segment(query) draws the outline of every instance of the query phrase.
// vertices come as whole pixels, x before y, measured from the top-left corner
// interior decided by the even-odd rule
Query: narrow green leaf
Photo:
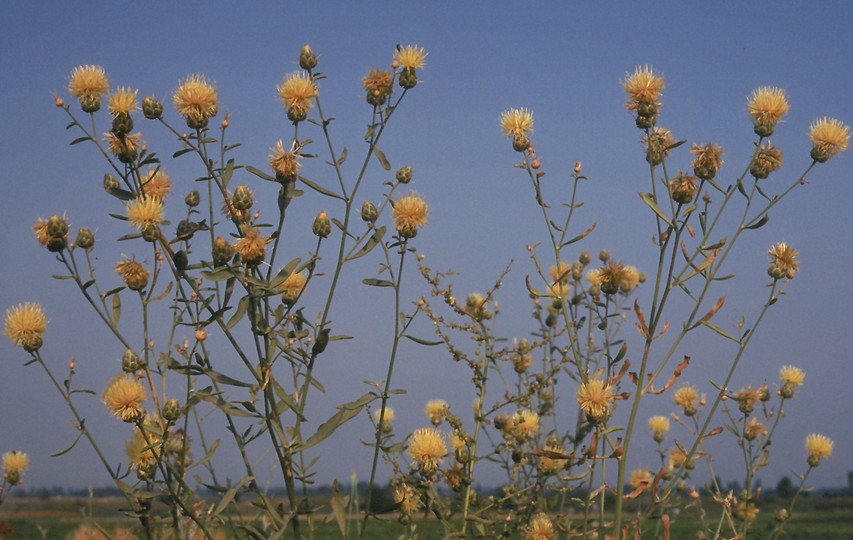
[[[591,233],[593,232],[596,227],[597,223],[595,221],[590,227],[580,234],[576,236],[561,244],[561,247],[574,243],[583,239]]]
[[[374,152],[381,165],[386,171],[391,170],[391,165],[384,153],[378,148],[374,146]]]
[[[354,339],[353,336],[340,334],[342,335],[337,335],[331,336],[329,337],[329,341],[334,341],[345,340]]]
[[[226,324],[226,328],[229,329],[233,328],[245,315],[248,309],[249,301],[250,299],[248,295],[242,297],[238,303],[237,308],[235,312]]]
[[[85,433],[82,431],[80,431],[72,443],[66,448],[50,455],[50,457],[58,457],[63,455],[71,451],[75,447],[77,443],[83,435]]]
[[[222,384],[233,386],[243,387],[250,388],[256,385],[240,381],[223,374],[212,370],[208,370],[204,373],[213,380]]]
[[[300,180],[309,187],[322,194],[331,197],[338,199],[343,200],[343,197],[332,191],[319,185],[312,181],[302,176],[298,176],[299,180]]]
[[[193,149],[191,148],[184,148],[173,153],[173,158],[176,158],[181,156],[189,152],[193,151]]]
[[[75,139],[68,144],[71,145],[75,145],[82,142],[92,140],[91,137],[87,136],[83,136]]]
[[[658,206],[654,200],[654,196],[649,193],[639,193],[640,196],[644,203],[648,206],[666,223],[672,228],[672,224],[669,218]]]
[[[230,267],[224,266],[211,271],[204,270],[200,272],[204,278],[215,282],[222,281],[233,278],[238,277]]]
[[[141,238],[141,233],[131,233],[118,237],[117,240],[120,241],[125,241],[134,239]]]
[[[373,137],[377,125],[373,124],[368,127],[368,128],[364,136],[364,140],[367,141]]]
[[[385,225],[380,227],[376,228],[371,236],[365,243],[360,250],[346,260],[354,260],[363,256],[370,252],[382,239],[386,231]]]
[[[73,279],[75,277],[72,275],[65,275],[55,274],[51,276],[53,277],[51,278],[59,280]]]
[[[666,147],[666,150],[670,150],[678,147],[686,143],[688,141],[684,140],[680,140]]]
[[[117,293],[112,296],[111,306],[112,308],[112,315],[113,325],[117,325],[120,319],[121,313],[121,306],[120,295]]]
[[[245,166],[246,170],[251,173],[265,180],[271,181],[275,181],[274,177],[252,166]]]
[[[136,197],[132,192],[119,188],[113,188],[108,191],[108,193],[122,201],[127,201],[135,199]]]
[[[128,221],[128,217],[124,215],[112,213],[108,213],[108,215],[114,218],[124,221]]]
[[[718,326],[710,322],[706,321],[702,324],[720,335],[726,338],[731,340],[736,343],[739,343],[739,340]]]
[[[221,497],[217,505],[213,510],[212,515],[216,516],[223,512],[232,501],[240,489],[246,484],[255,479],[251,476],[245,476],[237,482],[237,484],[228,489]]]
[[[395,285],[391,281],[374,278],[366,278],[361,281],[366,285],[370,286],[383,287],[392,287]]]
[[[765,215],[761,217],[758,221],[746,226],[747,229],[749,229],[753,230],[758,229],[764,226],[769,220],[769,214],[765,214]]]
[[[357,400],[340,406],[338,411],[318,427],[317,431],[302,444],[300,446],[300,450],[308,449],[318,444],[333,434],[336,429],[351,419],[358,415],[367,404],[379,398],[371,393],[366,393]]]
[[[405,335],[403,336],[419,344],[427,346],[431,346],[440,345],[444,343],[443,341],[439,340],[427,340],[422,338],[418,338],[410,335]]]
[[[234,162],[234,158],[227,160],[226,166],[224,170],[221,175],[221,179],[223,187],[227,187],[228,183],[229,183],[233,173],[235,167]]]

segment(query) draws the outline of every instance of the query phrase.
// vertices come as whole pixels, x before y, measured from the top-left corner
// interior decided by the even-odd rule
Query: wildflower
[[[392,432],[392,426],[391,422],[395,419],[395,411],[390,407],[386,406],[375,411],[374,415],[376,423],[378,424],[378,428],[381,432],[388,433]],[[382,415],[384,410],[384,416]]]
[[[302,293],[307,282],[307,278],[303,272],[291,272],[288,276],[279,286],[279,291],[281,294],[282,301],[284,304],[289,306],[294,304]]]
[[[572,265],[561,260],[558,265],[552,265],[549,270],[549,275],[552,281],[549,285],[549,289],[552,297],[556,299],[565,299],[570,292],[569,285],[569,278],[573,277],[572,270]]]
[[[766,426],[761,423],[756,417],[752,417],[744,424],[744,439],[751,441],[755,439],[759,436],[766,436],[768,432]]]
[[[714,178],[716,174],[724,163],[722,159],[723,151],[722,147],[715,144],[708,143],[701,147],[694,143],[691,148],[691,153],[697,155],[691,163],[695,175],[704,180],[710,180]]]
[[[142,133],[126,134],[121,137],[112,132],[105,133],[105,134],[104,140],[110,152],[123,163],[127,164],[131,163],[138,157],[140,150],[144,150],[146,146],[145,142],[141,140]]]
[[[770,173],[780,168],[783,163],[783,157],[780,149],[772,146],[769,142],[762,145],[759,150],[750,166],[750,174],[757,179],[766,179]]]
[[[103,67],[94,65],[83,65],[75,68],[71,73],[68,86],[68,91],[80,101],[83,111],[91,113],[95,112],[100,109],[101,99],[109,89],[109,83]]]
[[[652,165],[658,165],[662,163],[664,159],[670,155],[672,147],[676,142],[672,133],[669,129],[659,127],[655,127],[654,129],[644,134],[641,140],[646,150],[646,161]]]
[[[381,69],[371,69],[368,74],[362,80],[362,85],[366,92],[366,99],[368,103],[375,106],[379,106],[383,105],[392,91],[392,76],[391,72]]]
[[[28,469],[29,459],[27,454],[19,451],[11,451],[3,454],[2,459],[4,471],[3,479],[11,485],[15,485],[19,483],[21,473]]]
[[[512,108],[502,113],[500,118],[501,128],[505,136],[522,135],[529,135],[533,130],[534,124],[534,120],[532,112],[525,108],[516,109]]]
[[[611,403],[614,399],[614,395],[613,388],[603,380],[598,378],[592,378],[580,385],[577,392],[577,400],[579,405],[584,412],[591,423],[598,424],[605,422],[609,417],[611,413]]]
[[[137,198],[126,206],[127,216],[130,223],[142,231],[143,238],[149,241],[155,241],[159,236],[158,224],[164,220],[163,203],[162,199],[158,197],[142,195]]]
[[[331,223],[326,211],[320,211],[317,215],[312,225],[312,233],[320,238],[327,238],[331,231]]]
[[[519,440],[524,440],[529,439],[534,437],[538,434],[540,423],[539,415],[535,412],[527,410],[521,409],[515,413],[512,420],[513,424],[513,432]]]
[[[398,46],[394,53],[392,60],[392,67],[401,69],[399,74],[398,83],[403,89],[410,89],[415,87],[418,83],[416,70],[424,67],[427,54],[423,48],[416,45],[408,45],[404,47]]]
[[[805,448],[808,454],[807,462],[810,466],[814,467],[818,466],[823,458],[830,457],[832,454],[834,443],[830,438],[820,434],[811,433],[805,438]]]
[[[550,540],[556,537],[556,533],[553,524],[547,514],[543,513],[538,513],[533,517],[528,525],[522,528],[521,533],[522,540]]]
[[[141,429],[136,428],[132,437],[125,444],[126,455],[130,464],[138,469],[144,469],[156,464],[156,461],[159,455],[159,445],[149,443],[146,439]],[[148,434],[149,441],[154,442],[152,436]]]
[[[257,266],[263,259],[265,255],[265,248],[268,238],[261,235],[260,229],[247,226],[243,230],[243,236],[236,241],[234,245],[234,249],[241,257],[244,263],[248,266]]]
[[[597,269],[590,270],[586,276],[591,285],[599,287],[601,291],[608,295],[614,294],[618,292],[628,293],[640,283],[643,279],[642,275],[635,267],[610,260],[605,265]]]
[[[638,66],[632,74],[628,75],[626,79],[622,82],[624,90],[628,93],[629,97],[626,103],[627,110],[637,111],[636,126],[644,130],[654,126],[659,108],[662,104],[659,100],[665,84],[664,78],[660,75],[655,73],[651,66]]]
[[[48,321],[40,304],[29,302],[25,304],[20,304],[6,310],[4,319],[5,325],[5,334],[15,345],[23,347],[28,352],[33,352],[39,349],[43,343],[43,335],[47,328]]]
[[[761,390],[754,388],[751,385],[740,389],[736,394],[734,398],[738,403],[739,411],[745,414],[753,413],[755,402],[760,400],[761,396]]]
[[[118,87],[110,95],[108,99],[108,108],[114,116],[121,114],[129,114],[138,108],[137,100],[138,90],[132,90],[126,87]]]
[[[296,71],[285,76],[281,84],[277,87],[280,99],[283,105],[287,110],[287,114],[289,119],[294,122],[302,121],[306,119],[309,110],[313,107],[313,103],[312,99],[318,95],[318,90],[310,74],[300,71]]]
[[[780,380],[783,382],[783,386],[779,390],[779,395],[787,399],[793,397],[795,389],[795,387],[803,385],[805,374],[800,368],[793,366],[787,365],[780,368],[779,375]]]
[[[747,106],[748,113],[752,118],[754,125],[754,130],[756,134],[762,137],[766,137],[773,134],[775,126],[788,111],[789,107],[786,94],[782,89],[777,87],[765,86],[754,90],[752,94],[748,99]]]
[[[770,260],[770,265],[768,269],[768,274],[775,279],[779,279],[783,278],[792,279],[796,275],[800,263],[796,259],[799,252],[784,242],[780,242],[773,245],[768,252]]]
[[[211,251],[214,266],[221,266],[225,264],[230,260],[234,253],[234,248],[229,244],[227,240],[220,236],[214,240],[214,242]]]
[[[435,399],[427,402],[425,408],[425,412],[431,423],[436,426],[441,424],[445,410],[448,408],[448,404],[445,400]]]
[[[464,311],[474,319],[474,320],[479,321],[491,319],[493,315],[491,311],[487,309],[487,300],[478,291],[467,295],[465,302]]]
[[[675,391],[674,396],[674,402],[683,409],[684,416],[692,416],[696,414],[697,410],[698,391],[692,386],[688,385],[684,385]]]
[[[734,512],[737,518],[743,521],[752,522],[757,516],[760,510],[757,505],[756,501],[748,498],[741,498],[736,507]]]
[[[147,397],[146,391],[142,384],[135,378],[129,378],[123,373],[118,375],[110,382],[105,391],[103,397],[104,402],[110,412],[121,419],[125,422],[134,422],[142,418],[144,414],[143,403]]]
[[[432,476],[437,470],[442,459],[447,453],[447,447],[444,438],[436,428],[430,427],[415,429],[409,444],[408,452],[411,458],[417,465],[420,471],[427,476]]]
[[[421,502],[416,490],[411,486],[405,483],[400,483],[394,486],[394,500],[401,512],[405,515],[410,516],[420,508]]]
[[[270,159],[269,163],[271,168],[275,171],[276,175],[280,180],[291,181],[295,180],[301,165],[297,159],[297,155],[293,150],[285,151],[282,140],[278,140],[275,147],[271,149]]]
[[[685,453],[681,448],[675,447],[670,450],[669,454],[668,465],[668,469],[671,471],[679,468],[686,463],[687,457]]]
[[[415,237],[419,229],[423,227],[427,222],[429,215],[427,203],[422,197],[410,191],[408,195],[401,197],[394,202],[392,214],[396,229],[401,236],[406,239]]]
[[[629,479],[629,485],[636,490],[638,489],[644,492],[650,486],[654,478],[648,468],[642,467],[644,468],[634,469],[631,473]]]
[[[318,63],[317,57],[312,48],[308,44],[304,44],[300,50],[299,63],[300,67],[307,70],[313,69]]]
[[[161,168],[149,168],[142,176],[142,192],[147,197],[159,199],[161,202],[164,201],[171,189],[172,183],[171,178]]]
[[[564,468],[568,462],[568,458],[558,457],[556,455],[565,455],[566,449],[554,438],[550,438],[544,449],[545,453],[539,456],[538,465],[540,472],[547,475],[555,474]]]
[[[115,264],[115,272],[121,277],[123,281],[131,290],[140,291],[146,287],[148,283],[149,271],[140,263],[133,258],[126,259]]]
[[[532,348],[526,338],[523,338],[519,341],[515,339],[515,350],[511,357],[515,371],[520,374],[526,371],[532,363],[532,356],[530,352]]]
[[[670,430],[670,420],[665,416],[651,416],[648,421],[648,429],[652,432],[654,440],[659,443],[663,441],[665,434]]]
[[[93,247],[95,242],[94,236],[92,232],[89,228],[84,226],[79,228],[74,243],[76,247],[87,250]]]
[[[142,101],[142,107],[143,115],[148,119],[157,119],[161,117],[163,112],[163,105],[157,99],[152,96],[145,96]]]
[[[676,177],[670,181],[669,186],[671,196],[674,201],[680,204],[688,204],[692,202],[698,190],[698,186],[696,183],[696,176],[687,175],[680,171]]]
[[[821,163],[826,161],[831,157],[845,150],[850,140],[850,127],[833,118],[824,117],[812,123],[809,130],[809,136],[812,144],[811,157],[816,161]]]
[[[195,129],[200,129],[206,127],[209,119],[218,114],[217,91],[214,85],[202,74],[192,74],[179,83],[177,90],[173,93],[173,103],[178,113],[185,117],[188,127]]]

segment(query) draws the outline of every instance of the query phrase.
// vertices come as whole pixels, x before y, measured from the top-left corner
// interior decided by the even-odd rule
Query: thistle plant
[[[64,378],[57,376],[56,347],[44,339],[48,320],[39,304],[22,304],[6,311],[5,334],[38,364],[65,401],[78,434],[64,454],[85,438],[122,494],[144,537],[214,535],[220,531],[251,538],[312,538],[323,519],[335,520],[342,538],[369,538],[379,513],[374,496],[381,478],[389,476],[402,538],[420,537],[424,520],[440,522],[445,538],[624,538],[628,536],[666,536],[683,509],[698,511],[698,532],[708,537],[748,536],[756,514],[765,508],[756,477],[768,461],[785,412],[806,379],[800,367],[782,366],[775,393],[764,380],[734,390],[737,370],[769,309],[778,304],[800,269],[797,249],[781,241],[768,248],[768,293],[756,316],[741,316],[733,329],[718,321],[718,313],[748,312],[719,292],[733,276],[727,269],[739,239],[768,224],[770,209],[792,197],[814,168],[847,148],[850,129],[838,120],[823,117],[810,126],[811,162],[803,173],[777,189],[784,153],[768,140],[790,107],[783,89],[761,86],[747,100],[756,138],[750,159],[729,183],[721,181],[724,150],[716,143],[686,143],[662,126],[664,78],[649,65],[625,76],[626,106],[639,128],[649,183],[639,194],[653,232],[655,268],[641,268],[606,247],[592,247],[596,223],[577,225],[587,180],[579,160],[566,176],[568,200],[550,201],[544,165],[534,146],[534,115],[528,108],[510,108],[500,116],[500,129],[509,140],[543,221],[543,239],[528,245],[529,273],[517,279],[514,261],[492,273],[479,291],[456,292],[452,270],[417,248],[418,234],[430,221],[428,198],[405,187],[418,177],[404,159],[395,167],[379,146],[409,91],[416,91],[427,54],[419,45],[397,46],[388,68],[371,68],[362,80],[367,126],[359,162],[334,140],[334,119],[323,109],[323,85],[335,83],[318,70],[318,57],[307,44],[298,53],[299,70],[284,75],[276,89],[287,134],[271,144],[268,164],[258,167],[238,162],[228,114],[216,123],[222,106],[215,83],[206,75],[193,73],[180,81],[171,99],[175,115],[157,99],[125,86],[112,87],[103,68],[86,64],[72,71],[67,90],[77,103],[53,96],[76,136],[104,159],[103,190],[114,206],[108,216],[126,225],[121,256],[105,253],[94,222],[72,231],[73,218],[54,214],[32,226],[36,241],[54,255],[63,272],[112,336],[115,352],[110,382],[100,391],[77,387],[73,358]],[[364,257],[378,268],[361,283],[391,297],[393,316],[384,327],[391,336],[385,374],[317,423],[318,397],[325,391],[315,369],[319,358],[345,347],[347,326],[335,304],[345,272]],[[466,369],[471,379],[471,410],[455,410],[439,392],[425,407],[423,425],[409,434],[395,430],[395,401],[409,382],[394,379],[404,338],[420,344]],[[354,486],[347,497],[335,485],[328,509],[308,497],[328,440],[342,425],[358,417],[371,429],[361,440],[372,449],[364,507]],[[692,472],[702,464],[715,479],[708,440],[725,440],[743,457],[744,491],[729,494],[713,480],[702,498]],[[110,463],[76,406],[90,395],[98,396],[126,438],[126,463]],[[701,332],[717,337],[728,356],[713,381],[690,381],[691,335]],[[499,332],[500,299],[505,287],[523,287],[529,295],[532,329],[507,336]],[[242,470],[240,480],[221,477],[222,449],[204,433],[212,417],[226,425]],[[809,472],[832,454],[832,440],[814,433],[805,442],[807,461],[797,494],[804,490]],[[272,455],[286,501],[276,501],[261,480],[259,453]],[[25,453],[4,453],[4,489],[17,484],[28,463]],[[291,210],[306,188],[321,199],[310,223],[294,220]],[[193,185],[169,174],[171,160],[191,160],[201,171]],[[634,450],[643,444],[658,451],[659,463],[637,463]],[[673,409],[670,415],[641,416],[642,405],[655,400]],[[795,511],[792,505],[777,509],[777,537]],[[484,492],[479,479],[499,473],[500,491]],[[172,159],[163,161],[153,149],[164,137]],[[418,320],[431,324],[435,337],[417,334]],[[425,285],[429,293],[411,298],[412,281]],[[254,505],[249,514],[236,503],[243,498]],[[309,239],[304,251],[294,239]]]

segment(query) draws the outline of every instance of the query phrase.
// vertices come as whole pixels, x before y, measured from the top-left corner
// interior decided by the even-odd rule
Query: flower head
[[[654,477],[648,468],[643,467],[643,468],[634,469],[631,473],[629,479],[629,485],[636,490],[646,491],[654,479]]]
[[[110,95],[108,99],[108,108],[113,115],[125,114],[129,114],[138,108],[137,100],[138,90],[132,90],[127,87],[117,87]]]
[[[395,419],[395,413],[393,408],[386,406],[384,409],[384,416],[383,413],[383,409],[381,408],[374,411],[374,418],[379,430],[385,433],[390,433],[392,430],[392,426],[391,422]]]
[[[762,435],[766,436],[768,432],[766,426],[760,422],[757,418],[753,416],[744,424],[744,439],[751,441]]]
[[[529,524],[522,528],[521,533],[522,540],[551,540],[556,537],[556,531],[548,515],[544,513],[537,513],[531,520]]]
[[[134,422],[140,419],[144,416],[143,402],[147,399],[147,394],[145,388],[136,378],[128,377],[123,373],[117,376],[110,382],[105,391],[103,396],[103,400],[109,411],[126,422]]]
[[[834,443],[830,438],[820,434],[813,433],[808,435],[805,440],[805,449],[808,454],[807,461],[810,466],[814,467],[818,466],[823,458],[830,457],[833,451]]]
[[[108,132],[104,134],[104,139],[110,152],[119,159],[122,163],[131,163],[138,157],[140,150],[146,149],[146,143],[141,139],[142,133],[127,134],[121,137],[112,132]]]
[[[505,136],[524,135],[528,135],[533,131],[534,125],[534,120],[532,112],[525,108],[516,109],[512,108],[502,113],[500,119],[501,128]]]
[[[671,152],[672,147],[676,142],[672,132],[668,129],[660,127],[656,127],[642,136],[641,140],[646,150],[646,161],[652,165],[659,165]]]
[[[381,69],[374,69],[369,70],[369,74],[362,79],[362,85],[367,93],[366,98],[369,104],[378,106],[383,104],[392,91],[392,75],[390,71]]]
[[[700,178],[705,180],[709,180],[714,178],[716,174],[724,163],[722,159],[723,151],[722,147],[715,144],[710,143],[700,146],[694,143],[691,148],[691,152],[696,156],[691,163],[695,175]]]
[[[803,384],[805,376],[805,374],[803,370],[797,367],[789,365],[787,365],[780,368],[779,375],[780,380],[784,383],[799,386]]]
[[[777,87],[767,86],[763,86],[753,91],[747,102],[747,110],[753,121],[755,133],[760,136],[764,137],[772,135],[774,130],[775,126],[788,111],[789,107],[786,94],[783,89]]]
[[[780,242],[773,245],[768,252],[770,263],[768,270],[768,274],[775,279],[779,279],[783,278],[792,279],[796,274],[799,268],[800,262],[796,260],[799,252],[784,242]]]
[[[544,453],[541,454],[538,459],[538,466],[540,471],[545,474],[555,474],[564,468],[568,462],[567,457],[559,457],[566,455],[566,450],[562,444],[555,438],[549,439],[544,449]]]
[[[525,440],[533,438],[538,434],[540,425],[540,417],[536,412],[524,409],[520,409],[512,416],[512,430],[516,437],[521,440]]]
[[[648,429],[652,432],[654,440],[657,442],[663,441],[665,435],[670,429],[670,422],[668,417],[664,416],[651,416],[648,421]]]
[[[21,473],[28,469],[29,459],[27,454],[19,451],[11,451],[3,454],[2,459],[4,472],[3,479],[11,485],[15,485],[19,483]]]
[[[693,416],[697,411],[698,392],[695,387],[688,385],[684,385],[676,390],[673,397],[675,403],[683,409],[685,416]]]
[[[23,347],[27,352],[33,352],[39,349],[43,342],[43,335],[47,328],[48,322],[40,303],[29,303],[21,304],[6,310],[4,319],[5,325],[5,334],[15,345]]]
[[[696,176],[688,175],[680,171],[676,177],[670,181],[669,186],[671,198],[677,203],[682,204],[688,204],[693,201],[699,188],[696,182]]]
[[[812,144],[811,157],[818,162],[825,162],[831,157],[845,150],[850,140],[850,127],[833,118],[824,117],[812,123],[809,130],[809,136]]]
[[[404,47],[398,46],[393,55],[392,62],[392,67],[401,67],[411,69],[422,69],[425,64],[425,59],[427,55],[424,48],[416,45],[408,45]]]
[[[132,290],[139,291],[145,288],[148,283],[149,271],[140,263],[133,258],[125,258],[125,260],[119,261],[115,266],[115,271],[122,279],[125,284]]]
[[[217,91],[214,85],[202,74],[191,74],[180,82],[173,95],[173,103],[178,113],[185,117],[188,126],[192,128],[202,128],[206,126],[209,119],[218,114]]]
[[[151,225],[157,225],[164,220],[163,203],[162,199],[158,197],[142,195],[127,205],[126,210],[128,219],[132,225],[141,230]]]
[[[249,266],[256,266],[262,261],[265,255],[265,246],[269,239],[261,234],[260,229],[246,226],[243,230],[243,236],[236,241],[234,245],[234,249],[241,257],[244,263]]]
[[[125,449],[128,460],[131,465],[138,469],[145,469],[155,464],[159,454],[159,445],[153,444],[154,434],[150,433],[143,434],[142,429],[135,429],[132,437],[125,444]],[[146,434],[148,438],[146,442]]]
[[[162,202],[170,192],[172,184],[171,178],[160,168],[154,168],[152,167],[142,174],[142,192],[148,198],[154,198],[158,199]]]
[[[637,113],[636,122],[637,128],[648,129],[654,126],[658,114],[658,110],[661,105],[660,97],[665,84],[664,78],[660,75],[655,73],[651,66],[638,66],[632,74],[628,75],[622,83],[624,89],[629,95],[626,105],[627,109]]]
[[[592,378],[581,384],[577,392],[577,400],[579,405],[592,423],[598,424],[602,423],[608,419],[611,413],[611,403],[615,398],[612,386],[605,381],[599,378]]]
[[[68,91],[80,101],[82,109],[86,112],[95,112],[100,109],[101,99],[109,89],[109,82],[107,78],[103,67],[94,65],[83,65],[77,67],[72,70],[69,80]]]
[[[411,458],[415,462],[422,473],[428,476],[432,476],[437,470],[442,459],[447,453],[447,445],[440,431],[433,427],[428,427],[415,430],[409,443],[408,451]]]
[[[279,286],[279,291],[282,296],[282,302],[287,305],[293,305],[302,293],[307,282],[307,278],[303,272],[291,272],[288,276]]]
[[[304,120],[307,116],[308,111],[313,107],[313,100],[318,94],[318,89],[311,75],[306,72],[300,71],[296,71],[285,76],[281,84],[277,87],[279,95],[283,105],[287,110],[289,120],[296,122]]]
[[[599,268],[591,270],[587,274],[587,279],[591,285],[599,287],[601,291],[608,295],[616,294],[618,291],[626,294],[638,286],[643,279],[642,275],[635,267],[611,260],[609,260],[606,264]]]
[[[269,163],[271,168],[275,171],[277,177],[279,177],[283,180],[291,181],[295,179],[301,166],[297,159],[298,154],[292,150],[285,150],[282,140],[278,140],[275,147],[271,149],[270,159]]]
[[[427,402],[425,408],[425,412],[431,423],[437,426],[442,422],[444,413],[448,408],[448,404],[445,400],[435,399]]]
[[[477,321],[492,319],[493,313],[488,309],[487,300],[480,292],[473,292],[466,297],[464,308],[465,312]]]
[[[781,150],[767,142],[760,147],[753,161],[750,165],[750,174],[757,179],[766,179],[770,173],[780,168],[783,163],[783,156]]]
[[[749,414],[753,412],[755,403],[761,399],[762,392],[762,388],[755,388],[750,385],[749,386],[742,388],[735,394],[734,398],[738,403],[738,407],[741,412],[745,414]]]
[[[411,238],[416,236],[418,231],[426,224],[429,216],[428,206],[426,202],[420,195],[411,192],[407,195],[399,198],[394,202],[392,214],[396,229],[401,236],[405,238]]]

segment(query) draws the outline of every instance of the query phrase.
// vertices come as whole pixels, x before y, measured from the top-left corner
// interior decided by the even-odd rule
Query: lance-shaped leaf
[[[373,233],[359,250],[346,260],[354,260],[363,256],[370,252],[382,239],[386,231],[386,226],[382,226],[375,229]]]
[[[677,365],[669,378],[662,388],[655,390],[652,383],[646,393],[657,395],[662,393],[671,387],[672,387],[683,371],[688,366],[691,359],[689,356],[685,355],[683,360]]]
[[[384,153],[378,148],[374,146],[373,150],[378,160],[383,168],[387,171],[391,170],[391,165]]]
[[[271,181],[275,181],[274,177],[252,166],[246,166],[246,170],[251,173],[265,180]]]
[[[654,199],[654,195],[650,193],[639,193],[640,196],[644,203],[652,209],[659,218],[660,218],[672,228],[672,223],[669,218],[658,206]]]
[[[597,224],[594,222],[590,227],[580,234],[568,240],[561,244],[561,247],[563,247],[581,240],[593,232]]]
[[[700,325],[705,323],[711,319],[723,306],[725,304],[726,296],[721,296],[717,301],[700,320],[690,327],[689,330],[693,330]]]
[[[634,306],[634,310],[638,320],[636,325],[641,335],[647,339],[650,337],[649,330],[648,326],[645,319],[644,314],[639,304],[637,299],[635,299]]]
[[[330,197],[338,199],[343,200],[342,196],[328,189],[323,187],[316,183],[302,176],[298,176],[299,180],[309,187],[322,194]]]
[[[359,414],[366,405],[379,398],[374,393],[366,393],[356,400],[339,406],[337,412],[319,426],[316,432],[303,443],[300,446],[300,450],[308,449],[318,444],[330,436],[342,425]]]

